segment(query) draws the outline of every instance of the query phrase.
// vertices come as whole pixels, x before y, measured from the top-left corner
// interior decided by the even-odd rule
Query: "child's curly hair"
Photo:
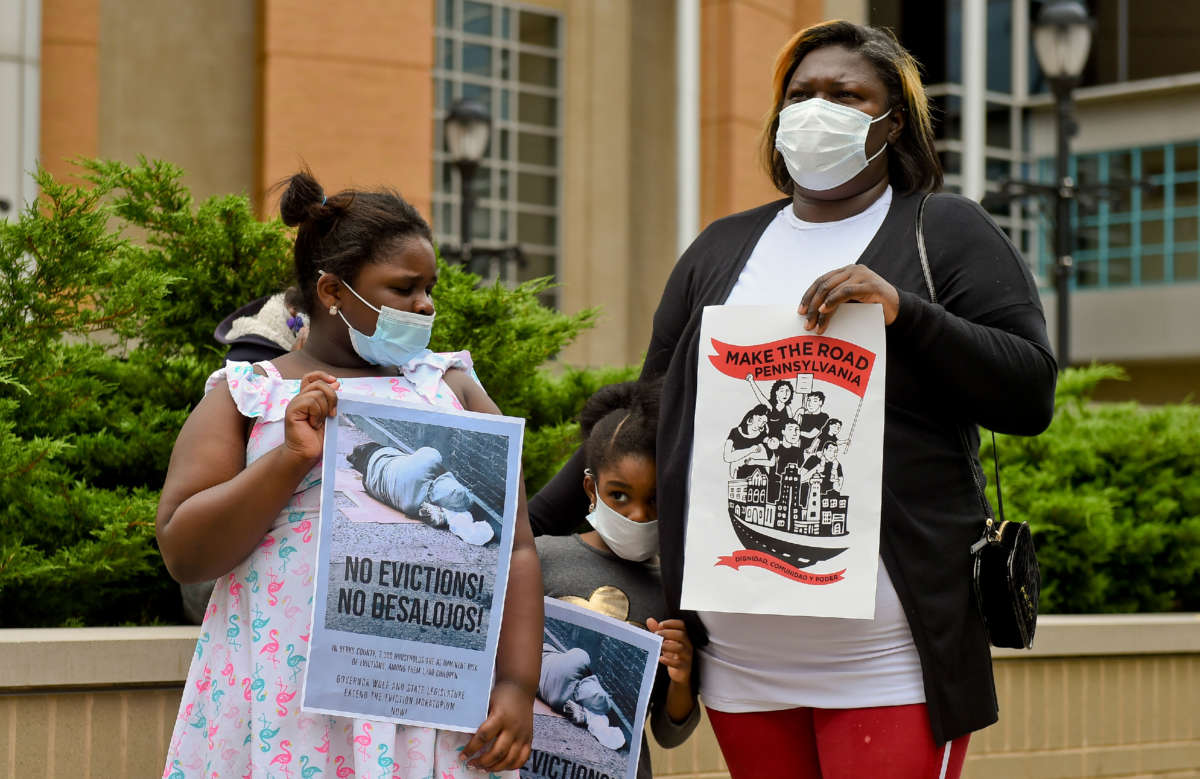
[[[661,380],[649,382],[638,381],[607,385],[596,392],[585,404],[580,416],[586,466],[595,473],[621,458],[630,455],[639,455],[654,461],[661,389]]]

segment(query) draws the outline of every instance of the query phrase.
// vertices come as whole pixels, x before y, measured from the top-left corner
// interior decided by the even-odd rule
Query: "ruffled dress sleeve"
[[[442,381],[446,372],[456,368],[465,370],[475,382],[481,384],[473,366],[473,361],[468,351],[447,352],[439,353],[426,350],[403,365],[400,370],[404,376],[422,398],[431,403],[437,404],[439,393],[443,394]]]
[[[205,395],[224,382],[227,386],[238,410],[244,417],[259,418],[266,423],[283,419],[287,404],[298,388],[298,382],[283,379],[276,368],[268,361],[257,363],[230,361],[222,368],[214,372],[205,382]],[[263,375],[255,370],[256,365],[261,366],[268,375]]]

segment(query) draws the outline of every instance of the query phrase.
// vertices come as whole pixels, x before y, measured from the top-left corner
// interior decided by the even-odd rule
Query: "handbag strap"
[[[927,254],[924,232],[924,218],[926,205],[933,193],[924,193],[918,208],[916,223],[916,236],[918,251],[927,290],[932,303],[937,303],[937,295]],[[974,459],[970,454],[969,443],[965,432],[960,426],[959,435],[985,516],[987,520],[989,531],[993,531],[994,522],[985,495],[982,481],[974,466]],[[993,458],[995,467],[997,500],[997,511],[1001,521],[1004,521],[998,450],[994,431],[990,431],[993,443]],[[985,532],[985,539],[991,534]],[[997,526],[994,531],[999,531]]]

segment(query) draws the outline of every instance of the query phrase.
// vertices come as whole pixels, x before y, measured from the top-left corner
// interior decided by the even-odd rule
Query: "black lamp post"
[[[471,227],[475,198],[472,185],[473,179],[486,152],[490,141],[491,118],[485,107],[474,101],[459,99],[451,107],[445,120],[445,134],[447,146],[452,162],[458,170],[461,184],[461,231],[458,258],[463,265],[470,268],[472,256],[472,242]]]
[[[1078,130],[1073,115],[1072,91],[1077,86],[1090,49],[1094,24],[1080,0],[1050,0],[1043,5],[1035,23],[1032,37],[1038,62],[1052,89],[1056,102],[1056,130],[1055,245],[1056,255],[1055,278],[1057,321],[1057,358],[1061,369],[1070,365],[1069,347],[1070,339],[1069,297],[1073,263],[1071,255],[1074,239],[1070,218],[1070,205],[1079,192],[1078,184],[1068,173],[1069,139]]]

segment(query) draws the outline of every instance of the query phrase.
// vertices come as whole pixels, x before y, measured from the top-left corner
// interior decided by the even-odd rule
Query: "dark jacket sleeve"
[[[653,319],[652,333],[641,375],[642,380],[658,378],[666,372],[692,311],[692,277],[704,234],[682,256],[669,277]]]
[[[580,518],[588,514],[588,500],[583,488],[584,465],[583,450],[581,446],[554,477],[528,501],[528,512],[533,535],[569,535],[578,528]]]
[[[1044,317],[1033,278],[1016,249],[978,204],[961,197],[940,196],[929,200],[925,235],[938,303],[934,304],[917,294],[901,290],[899,312],[891,327],[889,343],[903,343],[907,359],[914,360],[925,377],[962,418],[1003,434],[1034,435],[1047,428],[1052,418],[1057,369],[1047,337]]]
[[[666,372],[688,319],[688,313],[691,309],[690,278],[701,243],[699,239],[680,259],[669,278],[655,315],[651,338],[641,375],[642,379],[658,378]],[[576,531],[578,524],[578,518],[587,514],[588,501],[582,487],[585,464],[581,447],[550,481],[529,500],[528,507],[530,521],[534,535],[566,535]]]

